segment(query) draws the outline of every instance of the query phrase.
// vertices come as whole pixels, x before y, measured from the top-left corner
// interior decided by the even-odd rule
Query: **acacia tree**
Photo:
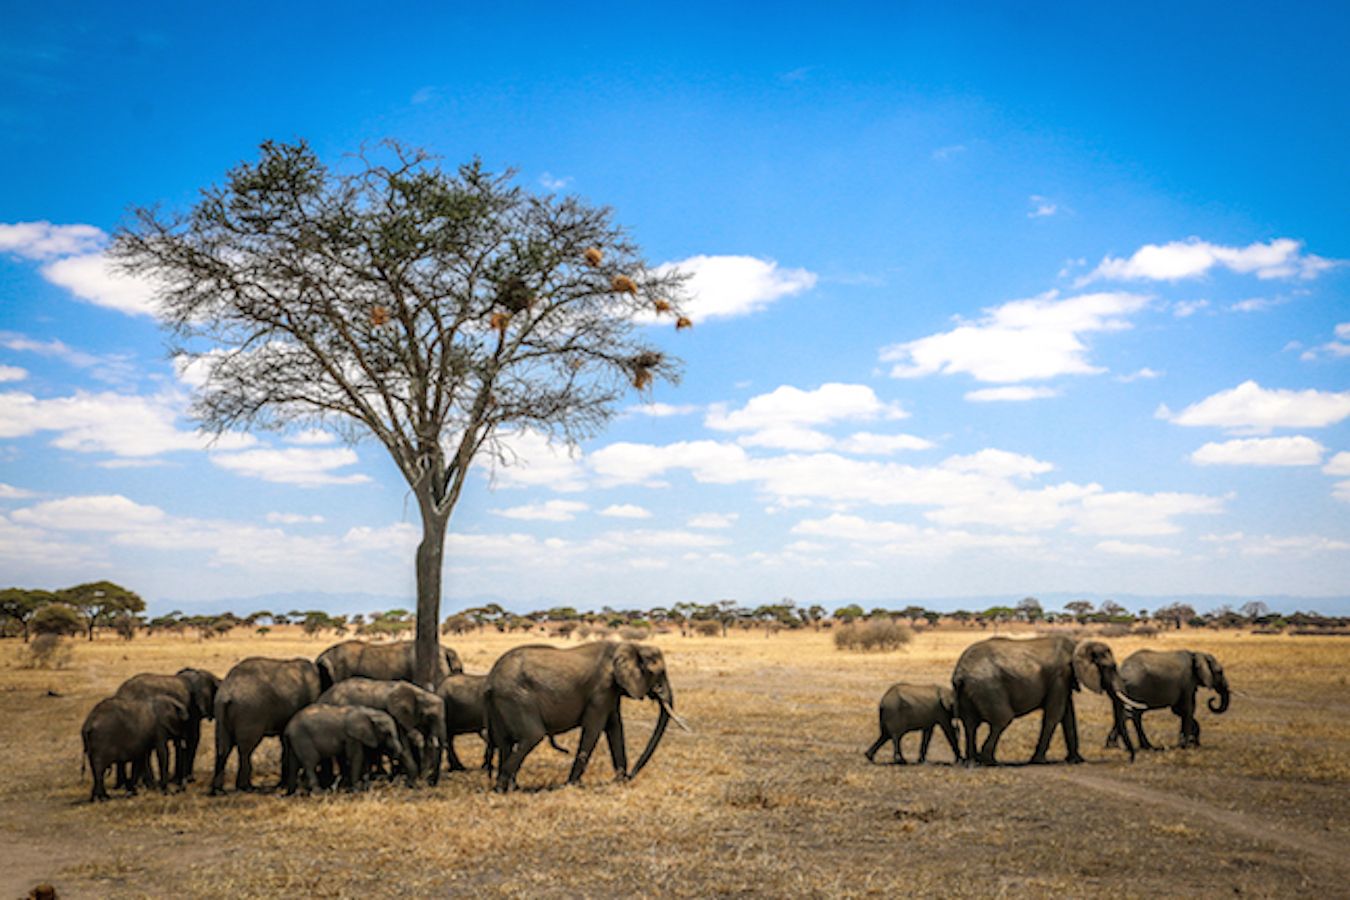
[[[116,617],[122,614],[137,614],[145,611],[145,602],[137,593],[106,580],[97,582],[86,583],[62,590],[57,593],[58,598],[78,611],[83,618],[88,640],[93,641],[96,627],[112,626]]]
[[[174,339],[174,352],[198,385],[192,413],[208,431],[323,427],[352,443],[371,436],[388,451],[416,500],[423,529],[417,553],[417,679],[429,683],[436,652],[444,545],[448,524],[472,464],[483,456],[510,463],[510,435],[530,430],[572,443],[599,430],[625,391],[678,376],[676,362],[642,339],[639,325],[666,314],[681,328],[690,324],[680,313],[684,279],[677,271],[651,268],[608,210],[567,197],[533,195],[474,162],[447,173],[425,152],[388,142],[339,170],[323,163],[306,144],[263,143],[258,162],[238,165],[184,214],[140,209],[113,242],[112,255],[122,270],[155,284],[159,315]]]

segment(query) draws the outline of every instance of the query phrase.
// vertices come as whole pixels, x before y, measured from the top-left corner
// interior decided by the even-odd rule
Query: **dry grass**
[[[1110,640],[1119,658],[1140,647],[1194,647],[1218,654],[1237,692],[1226,716],[1201,713],[1203,749],[1144,755],[1131,767],[1119,751],[1102,750],[1110,711],[1101,697],[1083,696],[1078,705],[1087,765],[966,770],[949,767],[945,741],[935,740],[928,766],[868,766],[861,753],[875,735],[875,703],[893,680],[942,682],[963,646],[984,635],[979,631],[923,630],[904,650],[840,655],[829,632],[653,638],[666,652],[679,708],[697,732],[671,732],[649,768],[630,786],[614,785],[602,746],[581,789],[560,789],[571,760],[542,748],[521,770],[521,793],[496,797],[480,772],[447,776],[437,788],[382,787],[365,795],[289,799],[266,795],[207,797],[200,782],[185,793],[87,805],[88,780],[81,781],[78,728],[87,709],[130,674],[196,665],[222,673],[245,655],[314,656],[329,643],[281,627],[265,638],[241,632],[205,643],[189,638],[75,641],[69,668],[51,671],[18,668],[20,644],[0,643],[0,840],[0,896],[18,896],[47,879],[65,896],[414,896],[471,893],[480,896],[845,896],[930,893],[947,896],[1040,895],[1343,894],[1350,864],[1340,849],[1350,840],[1350,723],[1346,720],[1350,641],[1182,631]],[[539,636],[492,633],[449,637],[470,672],[484,672],[503,650]],[[1038,716],[1009,728],[999,751],[1006,760],[1026,759],[1034,746]],[[655,717],[644,705],[625,703],[631,753],[643,742]],[[1175,720],[1164,711],[1146,718],[1154,738],[1172,744]],[[275,741],[259,752],[259,780],[277,775]],[[198,767],[209,775],[212,754],[209,725]],[[472,737],[460,737],[461,757],[475,757]]]

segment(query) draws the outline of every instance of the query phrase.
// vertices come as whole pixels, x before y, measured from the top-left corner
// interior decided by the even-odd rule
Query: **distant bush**
[[[1135,636],[1149,638],[1156,637],[1159,633],[1159,629],[1151,625],[1141,625],[1135,627],[1132,633]]]
[[[630,626],[624,626],[618,629],[618,635],[625,640],[643,640],[650,637],[651,633],[649,629],[640,627]]]
[[[691,623],[691,627],[697,635],[707,637],[714,637],[721,634],[721,626],[719,622],[708,620],[699,620]]]
[[[26,647],[26,657],[22,664],[24,668],[43,669],[62,669],[69,661],[72,652],[68,642],[64,640],[61,634],[50,632],[44,632],[38,634]]]
[[[1132,634],[1132,630],[1128,625],[1120,624],[1109,624],[1098,628],[1096,633],[1100,636],[1110,638],[1125,637]]]
[[[893,651],[912,641],[914,632],[908,625],[899,622],[892,618],[871,618],[862,621],[847,622],[840,625],[834,630],[834,642],[837,650],[875,651]]]
[[[554,624],[553,629],[554,633],[560,638],[566,639],[573,635],[573,633],[577,632],[580,626],[575,621],[565,621]]]
[[[80,635],[84,629],[83,621],[76,610],[69,606],[59,603],[51,603],[41,608],[33,617],[31,628],[34,633],[40,635]]]

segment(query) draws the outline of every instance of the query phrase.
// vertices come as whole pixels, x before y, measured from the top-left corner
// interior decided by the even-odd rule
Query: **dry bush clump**
[[[21,665],[25,668],[34,669],[63,669],[69,664],[72,654],[72,649],[69,644],[60,634],[42,633],[33,638],[27,646]]]
[[[692,623],[692,629],[697,635],[705,637],[714,637],[720,635],[722,631],[720,623],[709,620],[700,620]]]
[[[1114,623],[1101,626],[1096,632],[1099,636],[1109,638],[1116,638],[1129,636],[1133,633],[1130,625]]]
[[[632,626],[623,626],[618,629],[618,636],[625,640],[647,640],[651,635],[650,629]]]
[[[838,650],[876,651],[893,651],[911,642],[914,636],[913,630],[907,625],[892,618],[873,618],[858,622],[847,622],[834,631],[834,642]]]

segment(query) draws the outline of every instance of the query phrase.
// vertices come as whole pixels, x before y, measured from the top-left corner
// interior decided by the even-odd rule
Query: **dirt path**
[[[1301,830],[1292,829],[1285,824],[1273,825],[1270,820],[1255,815],[1233,811],[1202,801],[1156,790],[1136,784],[1107,778],[1076,770],[1060,770],[1053,773],[1057,778],[1100,793],[1108,794],[1121,799],[1167,808],[1190,817],[1203,818],[1232,834],[1259,844],[1273,845],[1283,850],[1291,850],[1310,856],[1339,871],[1350,872],[1350,861],[1343,841]]]

